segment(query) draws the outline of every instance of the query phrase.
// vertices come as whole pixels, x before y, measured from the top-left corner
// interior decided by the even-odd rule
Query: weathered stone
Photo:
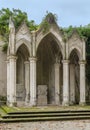
[[[53,104],[51,105],[60,105],[58,104],[68,105],[71,103],[85,104],[86,100],[86,96],[85,91],[86,93],[85,72],[85,66],[84,62],[86,61],[86,54],[85,45],[86,45],[84,40],[80,38],[77,32],[73,32],[72,36],[65,42],[64,40],[64,36],[60,30],[60,29],[56,23],[51,24],[50,29],[44,35],[42,27],[36,31],[30,32],[25,22],[21,25],[17,31],[15,29],[13,21],[10,18],[9,25],[10,33],[9,38],[9,42],[8,51],[5,55],[3,51],[2,53],[2,46],[4,43],[2,39],[0,37],[0,95],[3,96],[7,96],[7,104],[11,106],[16,102],[23,102],[27,105],[29,105],[34,106],[38,104],[41,105]],[[6,58],[7,60],[7,67],[6,66]],[[47,90],[46,88],[44,85],[47,85]],[[74,67],[75,65],[75,73],[74,71]],[[42,85],[43,87],[39,86],[37,85]],[[74,66],[69,65],[74,64]],[[78,62],[80,62],[79,66]],[[50,21],[52,21],[51,18]],[[75,58],[75,60],[72,59]],[[6,79],[7,76],[7,81]],[[7,95],[6,93],[7,90]]]
[[[38,92],[37,101],[37,105],[47,105],[47,85],[38,85]]]

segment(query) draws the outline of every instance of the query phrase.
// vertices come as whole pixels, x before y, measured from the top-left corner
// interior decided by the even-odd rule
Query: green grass
[[[14,107],[2,106],[0,109],[0,114],[4,113],[5,115],[5,113],[16,112],[33,112],[46,111],[57,111],[70,110],[90,110],[90,106],[89,105],[83,106],[77,105],[75,106],[44,106],[38,107],[40,106],[36,107]]]
[[[32,108],[28,107],[19,107],[18,110],[21,111],[55,111],[62,110],[60,111],[65,110],[90,110],[90,106],[85,105],[87,106],[80,106],[76,105],[78,106],[50,106],[36,107],[30,107]]]
[[[46,106],[38,107],[40,106],[36,107],[15,107],[1,106],[0,109],[0,122],[11,122],[32,121],[38,121],[42,120],[40,121],[56,120],[65,120],[80,119],[90,119],[90,106],[88,105],[84,106],[76,105],[74,106]]]
[[[5,105],[6,106],[1,106],[1,107],[6,113],[11,112],[17,111],[18,110],[13,107],[9,107]]]
[[[0,119],[2,115],[6,115],[6,113],[0,106]]]

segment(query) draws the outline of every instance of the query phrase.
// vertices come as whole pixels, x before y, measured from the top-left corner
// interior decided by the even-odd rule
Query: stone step
[[[90,115],[82,116],[78,116],[80,115],[76,116],[61,116],[55,117],[57,116],[49,117],[41,117],[27,118],[21,118],[7,119],[0,119],[0,122],[4,122],[2,123],[9,122],[7,123],[11,122],[9,123],[14,122],[27,122],[31,121],[29,122],[38,121],[53,121],[66,120],[79,120],[88,119],[89,120],[90,119]]]
[[[19,115],[22,114],[42,114],[55,113],[77,113],[90,112],[90,110],[55,110],[57,111],[53,110],[55,111],[49,110],[51,111],[48,110],[44,111],[46,110],[41,110],[35,111],[31,110],[33,111],[20,111],[6,112],[6,113],[11,115],[14,114],[12,115],[16,114],[14,115],[19,114]]]
[[[63,120],[74,120],[81,119],[79,120],[84,119],[90,119],[90,109],[84,110],[86,109],[82,110],[83,109],[79,110],[62,110],[64,109],[60,110],[56,110],[48,109],[49,108],[45,109],[46,108],[42,109],[42,108],[40,109],[36,108],[38,109],[32,108],[34,109],[28,109],[28,111],[25,109],[16,108],[2,107],[2,110],[6,112],[2,114],[1,115],[0,122],[21,122],[36,121],[48,121]]]
[[[59,112],[61,113],[57,112],[59,113],[53,112],[55,113],[38,113],[24,114],[12,114],[2,115],[3,120],[4,119],[7,118],[5,119],[16,118],[28,118],[41,117],[51,117],[56,116],[54,117],[64,116],[62,117],[67,116],[90,116],[90,112],[73,112],[75,113],[71,112],[67,113],[63,113]]]

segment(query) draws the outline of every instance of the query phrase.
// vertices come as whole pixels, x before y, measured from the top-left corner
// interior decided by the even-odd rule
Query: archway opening
[[[80,98],[80,86],[79,88],[80,84],[80,74],[79,61],[79,57],[76,49],[74,49],[71,53],[69,58],[70,62],[70,70],[69,68],[70,72],[70,90],[69,88],[70,92],[70,102],[71,106],[73,104],[79,104]]]
[[[29,57],[29,53],[27,47],[23,44],[18,48],[17,53],[18,54],[16,54],[18,58],[17,57],[16,70],[16,100],[21,102],[18,103],[23,102],[24,102],[26,97],[26,93],[25,80],[25,62],[28,61]]]
[[[37,52],[37,94],[38,92],[37,97],[37,103],[40,105],[55,104],[55,87],[58,87],[56,86],[55,85],[55,63],[62,64],[61,62],[62,58],[62,56],[59,45],[58,44],[54,38],[55,37],[51,34],[48,34],[47,36],[43,38],[38,47]],[[62,86],[62,76],[60,76],[60,79],[59,86]],[[62,65],[61,65],[59,69],[62,70]],[[60,75],[61,75],[62,71],[58,72],[59,74]]]
[[[90,104],[90,57],[88,55],[86,61],[87,61],[86,68],[86,103],[89,104]]]

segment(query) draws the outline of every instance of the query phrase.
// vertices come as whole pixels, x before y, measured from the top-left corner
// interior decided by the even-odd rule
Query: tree
[[[12,9],[12,11],[8,8],[4,9],[6,8],[2,8],[0,11],[0,35],[4,36],[4,38],[7,42],[9,35],[9,25],[8,27],[9,23],[9,19],[11,16],[15,25],[16,30],[24,20],[27,24],[30,30],[30,31],[35,30],[37,29],[38,25],[35,24],[34,20],[29,21],[27,15],[27,13],[25,12],[20,11],[22,10],[16,9]]]

